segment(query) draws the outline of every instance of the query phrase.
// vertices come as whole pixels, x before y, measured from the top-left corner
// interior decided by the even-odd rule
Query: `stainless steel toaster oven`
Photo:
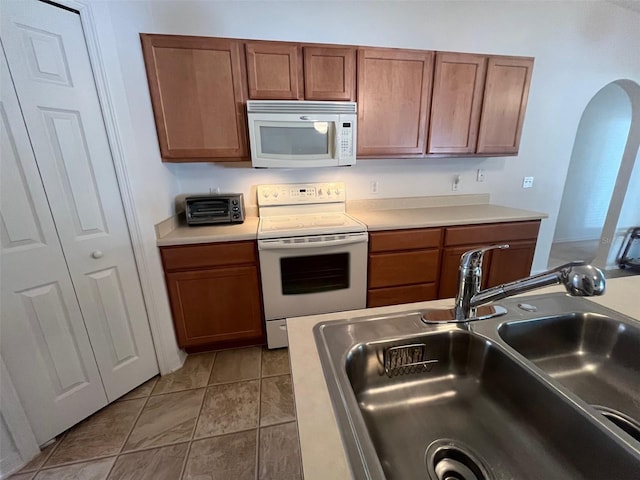
[[[208,195],[189,196],[185,198],[185,210],[186,220],[188,225],[202,225],[243,223],[244,219],[244,203],[242,194],[212,194]]]

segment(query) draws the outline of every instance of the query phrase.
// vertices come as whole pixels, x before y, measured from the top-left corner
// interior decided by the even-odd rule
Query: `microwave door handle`
[[[339,141],[340,141],[338,132],[338,128],[337,123],[334,123],[335,126],[333,130],[333,137],[334,143],[333,141],[334,151],[332,157],[339,161],[341,156],[341,152],[339,146]]]
[[[285,243],[280,240],[263,240],[258,242],[258,250],[277,250],[300,249],[317,248],[321,247],[345,245],[359,243],[367,242],[367,234],[355,237],[350,237],[343,239],[321,241],[315,242],[293,243]]]

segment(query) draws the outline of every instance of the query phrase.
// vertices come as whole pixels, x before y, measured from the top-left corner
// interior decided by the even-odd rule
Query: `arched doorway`
[[[627,231],[635,223],[640,222],[640,207],[633,194],[640,186],[635,184],[640,175],[633,175],[640,142],[640,86],[631,80],[617,80],[602,88],[587,105],[581,119],[577,132],[549,259],[550,268],[572,260],[584,260],[595,264],[602,268],[615,268],[616,259]]]

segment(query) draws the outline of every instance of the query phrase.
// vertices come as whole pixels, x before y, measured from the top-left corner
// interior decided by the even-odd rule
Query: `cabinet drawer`
[[[368,291],[367,307],[375,307],[398,304],[432,300],[436,298],[436,285],[432,283],[423,284],[395,287],[379,288]]]
[[[173,270],[188,269],[211,267],[227,265],[248,264],[256,264],[256,251],[255,242],[251,241],[244,242],[229,242],[195,245],[181,246],[161,247],[161,254],[165,270],[169,271]]]
[[[528,221],[522,222],[499,223],[454,227],[447,227],[445,233],[445,246],[465,245],[476,244],[488,244],[498,242],[506,242],[519,240],[536,239],[541,221]]]
[[[428,229],[415,229],[374,232],[370,233],[369,244],[370,252],[396,251],[416,249],[437,248],[440,246],[442,232],[440,228],[432,228]]]
[[[372,254],[369,258],[369,270],[368,287],[373,288],[406,285],[432,282],[436,281],[439,267],[439,253],[437,249],[430,251],[419,251],[396,253]]]

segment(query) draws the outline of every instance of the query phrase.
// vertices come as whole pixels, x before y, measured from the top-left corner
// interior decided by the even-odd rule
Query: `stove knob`
[[[268,190],[263,190],[263,196],[266,198],[270,197],[268,196],[270,195]]]
[[[340,191],[341,192],[337,187],[335,190],[335,194],[338,195],[340,195]]]
[[[323,194],[323,192],[321,188],[319,188],[318,192],[318,196],[322,196]]]
[[[273,193],[272,192],[274,198],[277,198],[279,194],[277,190],[274,190]]]

